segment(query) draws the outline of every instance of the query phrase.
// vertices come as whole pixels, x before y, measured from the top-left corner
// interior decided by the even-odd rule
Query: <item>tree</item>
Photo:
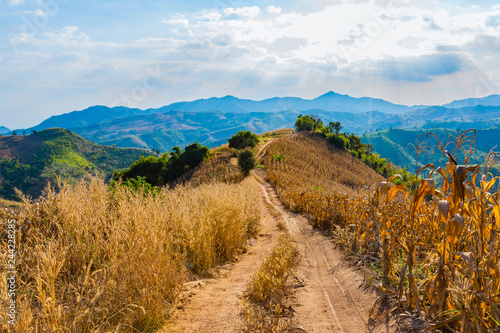
[[[350,147],[350,142],[348,139],[341,135],[329,134],[327,137],[327,141],[329,142],[337,148],[342,150],[349,149]]]
[[[328,127],[331,131],[332,132],[336,132],[334,133],[338,136],[340,131],[343,127],[340,121],[335,121],[337,122],[330,122]]]
[[[321,130],[324,128],[322,120],[313,115],[299,115],[298,118],[295,123],[295,127],[297,131],[308,131]]]
[[[17,131],[13,131],[12,134],[12,136],[17,136],[18,135]]]
[[[249,175],[251,170],[256,167],[257,163],[253,151],[246,149],[248,150],[243,150],[240,154],[238,158],[238,166],[240,167],[241,171],[245,177]]]
[[[244,131],[240,130],[236,135],[234,135],[229,139],[228,140],[230,149],[231,148],[242,149],[247,147],[251,147],[253,148],[258,144],[259,140],[258,136],[250,131]]]
[[[200,164],[209,157],[209,149],[197,143],[186,147],[183,153],[180,147],[174,147],[172,152],[166,153],[159,157],[150,156],[146,158],[142,156],[140,160],[134,162],[128,169],[120,171],[115,171],[113,177],[115,181],[121,178],[124,182],[130,179],[139,179],[138,177],[146,178],[144,180],[153,186],[161,186],[175,181],[186,173]]]

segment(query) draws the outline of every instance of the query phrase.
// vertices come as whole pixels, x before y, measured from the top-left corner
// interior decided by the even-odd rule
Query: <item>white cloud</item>
[[[282,10],[280,7],[270,6],[266,8],[266,11],[271,14],[281,14]]]
[[[184,27],[188,27],[189,25],[189,20],[188,20],[184,18],[173,18],[175,19],[165,20],[162,22],[172,25],[178,25]]]
[[[260,14],[260,8],[256,6],[251,6],[253,7],[232,8],[225,8],[223,12],[225,16],[232,16],[234,15],[245,18],[253,18]]]
[[[10,7],[19,5],[24,3],[24,0],[8,0],[8,4]]]
[[[212,10],[203,14],[202,17],[210,21],[218,21],[223,16],[219,13],[220,12],[216,10]]]
[[[490,82],[500,82],[500,72],[497,68],[500,51],[499,25],[500,7],[484,11],[428,5],[432,0],[415,5],[398,1],[398,7],[385,6],[382,0],[362,1],[358,0],[340,1],[323,0],[314,3],[314,10],[301,12],[273,6],[230,8],[172,15],[164,19],[163,32],[156,24],[153,31],[118,37],[100,41],[90,38],[99,35],[82,27],[70,26],[57,30],[52,29],[58,24],[48,25],[34,34],[20,33],[11,38],[11,44],[23,46],[15,57],[2,53],[0,82],[24,82],[23,86],[14,86],[4,93],[10,100],[10,106],[16,106],[20,98],[19,91],[51,88],[58,97],[71,89],[75,90],[73,98],[84,101],[84,105],[109,103],[141,82],[149,65],[159,63],[161,77],[168,78],[170,84],[151,93],[138,107],[156,107],[179,100],[230,94],[250,98],[264,98],[279,95],[296,95],[313,98],[330,89],[356,96],[374,96],[401,103],[444,103],[457,98],[457,94],[473,95],[478,84],[477,73],[490,73]],[[78,107],[62,103],[59,110],[69,111]],[[481,91],[496,92],[489,88]]]

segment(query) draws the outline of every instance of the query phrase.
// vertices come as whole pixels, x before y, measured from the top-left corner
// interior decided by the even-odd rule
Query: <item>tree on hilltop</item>
[[[236,135],[233,135],[229,140],[228,138],[229,146],[230,148],[241,149],[243,149],[247,147],[251,147],[253,148],[258,144],[259,140],[258,136],[250,131],[244,131],[240,130]]]

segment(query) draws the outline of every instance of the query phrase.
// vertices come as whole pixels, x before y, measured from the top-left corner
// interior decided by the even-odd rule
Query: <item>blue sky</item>
[[[481,1],[480,5],[472,1],[348,0],[285,1],[201,0],[180,1],[0,0],[0,125],[15,128],[32,126],[52,115],[78,110],[97,104],[111,106],[122,105],[142,108],[157,107],[177,101],[229,95],[260,100],[276,96],[295,96],[313,98],[331,90],[356,97],[372,96],[403,104],[442,104],[457,99],[480,97],[500,92],[500,5],[494,1]]]

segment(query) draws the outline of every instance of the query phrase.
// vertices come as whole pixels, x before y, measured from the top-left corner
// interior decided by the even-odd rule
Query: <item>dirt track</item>
[[[363,283],[363,275],[344,261],[341,253],[335,249],[331,241],[319,232],[314,230],[303,216],[289,212],[280,204],[274,189],[259,176],[253,173],[252,185],[261,189],[262,227],[261,235],[239,262],[223,269],[220,278],[190,283],[187,287],[186,299],[177,319],[175,327],[169,328],[169,332],[234,332],[240,320],[242,295],[252,275],[276,243],[279,235],[276,214],[283,220],[302,257],[295,273],[304,286],[297,288],[292,306],[294,311],[294,322],[301,332],[394,332],[394,325],[381,326],[374,330],[368,327],[368,311],[376,297],[375,293],[364,288]],[[259,150],[259,156],[267,144]]]
[[[259,184],[266,199],[280,214],[285,221],[290,234],[296,242],[302,258],[297,271],[297,275],[304,285],[296,294],[296,304],[293,305],[297,322],[303,327],[306,332],[368,332],[368,311],[376,296],[375,294],[367,291],[363,288],[363,276],[347,266],[340,253],[335,250],[331,241],[320,233],[313,230],[306,219],[300,215],[287,212],[278,201],[275,193],[271,186]]]
[[[266,208],[261,199],[261,228],[258,239],[250,246],[247,253],[241,256],[241,260],[234,264],[227,265],[222,268],[218,278],[198,281],[187,284],[181,311],[178,316],[175,326],[170,328],[166,332],[190,332],[217,333],[234,332],[238,325],[240,318],[242,296],[253,274],[258,268],[263,260],[271,251],[277,242],[280,232],[276,226],[276,221]],[[259,185],[255,179],[250,179],[252,186],[258,188]]]

